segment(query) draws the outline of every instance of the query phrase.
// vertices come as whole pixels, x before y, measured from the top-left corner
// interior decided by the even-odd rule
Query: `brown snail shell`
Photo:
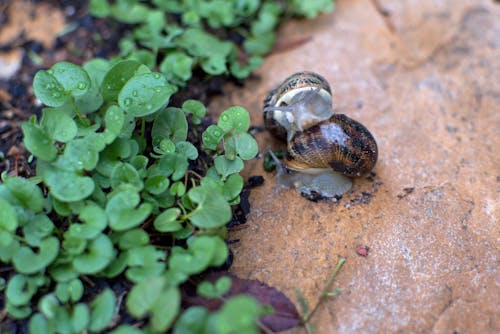
[[[273,109],[276,107],[289,107],[295,102],[295,98],[300,100],[300,94],[308,94],[306,92],[317,91],[317,96],[324,100],[323,109],[331,108],[331,89],[329,84],[324,77],[316,73],[306,71],[293,74],[283,81],[278,87],[271,91],[264,101],[264,122],[267,129],[274,135],[282,140],[286,140],[288,135],[296,130],[291,129],[284,123],[288,120],[281,120],[282,110]],[[304,119],[298,127],[305,128],[313,122],[313,117],[308,117],[309,110],[300,110],[301,118]],[[328,115],[319,116],[324,119],[328,118],[333,113],[328,110],[324,110]],[[287,119],[291,122],[297,123],[297,117],[289,115],[293,119]],[[315,103],[307,103],[305,108],[311,108]]]
[[[288,169],[308,173],[317,173],[323,170],[332,170],[350,177],[360,176],[370,171],[375,166],[378,156],[378,148],[374,138],[367,128],[360,123],[342,114],[334,114],[332,106],[331,89],[327,81],[321,75],[311,72],[298,72],[289,77],[268,95],[264,102],[264,117],[266,128],[277,137],[287,141],[287,154],[285,165]]]
[[[307,172],[309,170],[329,168],[351,177],[356,177],[367,173],[373,169],[378,157],[378,150],[376,142],[374,138],[367,128],[360,123],[342,114],[335,114],[329,119],[318,123],[304,131],[298,132],[288,141],[287,150],[287,154],[285,164],[288,169]]]

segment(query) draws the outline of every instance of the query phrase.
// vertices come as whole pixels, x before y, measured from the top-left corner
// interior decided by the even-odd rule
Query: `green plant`
[[[100,277],[111,279],[123,276],[134,284],[125,301],[127,312],[137,319],[145,319],[141,330],[125,324],[114,329],[113,333],[163,332],[172,327],[175,333],[200,333],[209,328],[216,328],[218,332],[257,332],[256,322],[263,309],[256,300],[247,296],[229,297],[220,310],[211,313],[203,307],[190,308],[182,313],[180,285],[209,268],[223,264],[228,255],[225,224],[231,219],[231,205],[238,203],[244,180],[239,174],[244,162],[257,154],[257,143],[248,133],[250,117],[242,107],[232,107],[222,113],[217,123],[210,126],[200,135],[196,128],[205,113],[205,107],[198,101],[188,100],[179,108],[167,107],[170,96],[178,89],[160,73],[154,72],[136,60],[108,61],[96,58],[80,67],[64,61],[36,74],[33,85],[36,96],[46,105],[39,120],[34,116],[22,125],[25,146],[37,160],[36,176],[30,179],[8,176],[4,171],[0,188],[0,260],[11,268],[5,288],[6,309],[10,317],[29,320],[31,333],[62,333],[99,332],[111,326],[120,306],[112,289],[104,288],[95,299],[89,301],[88,284]],[[200,285],[200,292],[217,298],[227,289],[228,281],[213,286]],[[246,312],[241,322],[231,322],[234,312]],[[190,332],[184,328],[197,328]]]
[[[336,276],[342,267],[346,260],[345,258],[340,258],[331,274],[330,275],[323,289],[319,299],[311,311],[309,308],[309,305],[307,301],[300,291],[301,290],[296,289],[297,299],[301,307],[302,313],[301,317],[302,323],[306,330],[308,334],[312,334],[315,330],[313,324],[310,323],[311,318],[316,312],[321,304],[329,298],[338,296],[341,294],[341,290],[337,288],[330,290]]]
[[[90,12],[97,17],[111,17],[125,24],[135,24],[132,33],[120,42],[121,56],[137,59],[152,68],[158,66],[159,70],[164,73],[169,81],[182,87],[192,76],[193,70],[199,66],[208,75],[230,74],[237,78],[245,78],[256,68],[261,65],[263,56],[270,51],[275,41],[275,30],[281,18],[285,15],[305,16],[311,18],[322,12],[327,12],[333,10],[333,0],[298,1],[294,0],[279,1],[263,0],[192,0],[188,1],[176,0],[160,1],[118,0],[111,3],[107,0],[90,0]]]

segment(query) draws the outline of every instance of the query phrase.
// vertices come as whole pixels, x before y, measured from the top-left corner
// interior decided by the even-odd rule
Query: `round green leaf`
[[[100,234],[98,237],[90,242],[84,254],[76,256],[73,262],[73,265],[76,270],[82,274],[91,274],[99,272],[105,268],[112,260],[115,256],[115,254],[112,243],[106,235]]]
[[[16,213],[14,209],[10,204],[10,203],[1,198],[0,199],[0,230],[6,230],[4,231],[14,232],[18,226],[18,222]],[[0,244],[2,244],[1,242],[0,240]]]
[[[249,128],[250,124],[250,117],[247,111],[242,107],[237,106],[233,106],[228,109],[221,114],[218,120],[218,124],[216,124],[226,132],[231,131],[234,133],[242,133],[246,132]]]
[[[160,194],[167,190],[168,186],[169,186],[170,182],[168,178],[162,175],[156,175],[148,178],[145,183],[145,189],[150,193],[156,195]]]
[[[47,319],[51,319],[55,318],[57,310],[59,306],[59,304],[58,300],[54,294],[47,294],[41,298],[38,307],[41,312]]]
[[[107,226],[107,217],[105,211],[98,205],[92,202],[90,202],[80,211],[79,215],[79,219],[85,223],[83,224],[71,224],[69,228],[69,234],[72,236],[88,240],[93,239],[99,235]]]
[[[196,100],[190,99],[191,100],[187,100],[183,103],[182,108],[186,113],[190,113],[198,117],[202,117],[205,116],[206,112],[206,108],[205,107],[201,102]]]
[[[52,75],[47,71],[41,70],[36,73],[34,78],[33,85],[34,92],[37,98],[41,100],[45,105],[53,107],[58,107],[63,105],[68,101],[68,97],[62,84]]]
[[[187,137],[188,125],[185,114],[178,108],[173,108],[169,107],[158,112],[155,116],[151,133],[153,138],[158,137],[169,139],[175,143],[182,141],[185,141]]]
[[[29,333],[33,333],[46,334],[52,333],[53,332],[48,330],[49,326],[48,323],[46,319],[42,314],[38,313],[36,313],[30,318],[29,325]]]
[[[156,217],[154,221],[154,225],[155,229],[161,232],[170,232],[177,231],[182,229],[182,225],[176,221],[177,217],[181,214],[181,210],[178,208],[171,208],[166,210]]]
[[[6,291],[6,295],[8,302],[13,305],[18,306],[25,305],[29,303],[33,295],[36,293],[37,289],[36,285],[29,284],[26,275],[16,274],[9,280]]]
[[[151,320],[151,326],[154,331],[159,332],[165,332],[171,325],[177,316],[180,310],[181,302],[181,296],[180,292],[178,288],[173,286],[161,292],[159,297],[154,302],[150,311],[153,313]]]
[[[128,80],[119,93],[118,100],[119,105],[127,112],[137,117],[152,114],[168,103],[171,95],[177,91],[176,86],[170,85],[162,74],[158,73],[144,73],[146,74],[137,75]]]
[[[24,122],[21,126],[24,135],[24,139],[23,141],[25,146],[28,151],[38,158],[45,161],[51,161],[55,159],[57,154],[57,150],[48,134],[44,131],[38,126],[34,124],[28,122]]]
[[[120,231],[126,230],[137,226],[145,220],[149,215],[152,208],[149,203],[144,203],[137,207],[140,201],[140,198],[138,193],[129,189],[123,190],[113,196],[108,202],[106,208],[106,212],[110,226],[113,230]]]
[[[87,176],[81,176],[81,172],[75,171],[73,168],[72,164],[68,164],[66,160],[61,158],[55,163],[47,165],[43,173],[43,180],[50,189],[52,196],[63,202],[73,202],[81,200],[91,195],[94,190],[95,185],[93,179]]]
[[[23,227],[23,232],[26,242],[31,246],[37,247],[46,236],[50,235],[54,228],[54,225],[50,219],[44,214],[37,214],[25,225]]]
[[[88,308],[86,304],[80,303],[74,306],[71,318],[72,329],[77,333],[83,333],[87,327],[90,321],[90,313]]]
[[[217,156],[214,160],[214,165],[218,173],[224,177],[222,178],[225,178],[231,174],[237,173],[243,169],[244,168],[244,164],[242,160],[238,157],[234,157],[236,158],[232,160],[227,159],[225,156]]]
[[[63,86],[64,90],[74,96],[80,96],[84,94],[88,91],[90,84],[90,79],[87,73],[81,67],[71,63],[67,62],[60,62],[55,64],[52,68],[47,71],[50,74],[55,77],[58,82]]]
[[[31,180],[19,177],[7,177],[4,181],[5,186],[7,187],[10,192],[18,202],[16,205],[20,205],[26,208],[28,208],[35,212],[40,212],[43,207],[44,198],[40,187],[33,182]]]
[[[77,128],[76,124],[73,119],[60,109],[52,108],[43,108],[43,114],[41,122],[41,126],[45,131],[48,136],[55,140],[63,143],[67,142],[76,136],[77,132]]]
[[[195,210],[190,215],[190,220],[193,225],[204,228],[216,228],[225,225],[231,219],[231,208],[218,189],[214,189],[213,187],[203,186],[197,186],[199,187],[194,187],[188,192],[188,196],[191,201],[198,204]]]
[[[64,152],[65,161],[73,163],[73,168],[79,170],[83,169],[87,170],[91,170],[95,168],[99,159],[99,152],[104,149],[105,145],[103,140],[101,140],[100,136],[95,134],[91,134],[82,138],[78,138],[70,141],[67,145]]]
[[[139,192],[143,187],[143,183],[137,171],[131,164],[125,163],[118,163],[113,169],[111,175],[111,185],[113,189],[117,189],[120,186],[125,184],[129,185]]]
[[[32,274],[42,270],[52,263],[57,256],[59,249],[59,242],[57,238],[53,237],[49,237],[41,241],[38,254],[37,255],[30,247],[23,246],[18,249],[13,258],[13,262],[14,266],[18,272],[26,274]]]
[[[224,130],[218,126],[216,125],[210,125],[202,134],[202,138],[204,145],[208,148],[212,150],[215,150],[222,139],[224,135]]]
[[[139,228],[129,230],[124,233],[121,236],[119,240],[119,245],[120,249],[124,250],[142,246],[147,244],[149,241],[149,235],[143,230]]]
[[[103,291],[100,295],[95,298],[91,304],[91,309],[90,324],[88,329],[93,332],[99,332],[103,330],[112,322],[115,311],[115,296],[112,290],[108,288]]]
[[[107,110],[105,116],[105,129],[104,133],[106,144],[112,143],[120,134],[125,122],[125,116],[123,110],[119,107],[115,105],[111,105]]]
[[[186,81],[192,77],[193,58],[182,52],[175,51],[171,52],[165,57],[160,65],[160,71],[166,75],[167,79],[174,82],[178,81],[181,83]]]
[[[223,193],[225,197],[225,199],[229,201],[233,199],[239,195],[240,194],[243,187],[243,178],[238,174],[231,174],[227,179],[224,184],[223,189]]]
[[[207,320],[209,315],[208,311],[204,308],[200,306],[195,306],[189,308],[182,313],[179,318],[176,322],[174,328],[173,334],[181,334],[202,333],[204,332]]]
[[[160,296],[159,292],[163,290],[165,283],[165,278],[160,276],[158,277],[153,277],[143,281],[133,286],[129,293],[127,297],[126,303],[127,309],[133,317],[139,318],[143,317],[149,311],[150,311],[155,302]]]
[[[129,79],[133,77],[137,70],[142,64],[134,60],[125,60],[117,63],[106,73],[102,81],[101,89],[104,100],[108,102],[115,101],[117,98],[119,93],[125,84]]]
[[[256,141],[250,134],[246,133],[241,133],[236,135],[235,136],[235,143],[237,154],[244,160],[248,160],[253,158],[257,155],[258,151],[258,145]]]

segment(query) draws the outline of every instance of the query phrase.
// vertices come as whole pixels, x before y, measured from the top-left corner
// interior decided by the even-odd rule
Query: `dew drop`
[[[152,105],[150,104],[148,104],[144,107],[148,110],[151,110],[152,109]]]
[[[214,135],[215,137],[219,137],[220,136],[220,132],[218,131],[214,131]]]
[[[228,121],[229,119],[227,115],[224,115],[220,118],[224,121]]]
[[[127,98],[124,100],[124,104],[127,106],[130,106],[131,105],[133,101],[132,98]]]
[[[47,89],[54,89],[55,88],[55,84],[53,83],[48,83],[46,86]]]
[[[161,78],[161,74],[157,73],[156,73],[152,76],[156,79],[160,79]]]
[[[47,70],[48,73],[52,75],[53,73],[54,75],[54,70],[52,69]]]
[[[120,81],[121,80],[123,82],[125,82],[127,79],[125,77],[121,77]]]
[[[158,86],[154,88],[154,90],[156,93],[160,93],[162,89],[162,87]]]
[[[53,92],[55,93],[52,93],[52,97],[55,97],[56,98],[61,96],[61,94],[57,92]]]
[[[77,88],[81,90],[83,90],[87,88],[87,84],[84,82],[80,82],[79,84],[78,82]]]
[[[134,90],[132,93],[133,96],[136,97],[138,96],[138,94],[137,90]]]

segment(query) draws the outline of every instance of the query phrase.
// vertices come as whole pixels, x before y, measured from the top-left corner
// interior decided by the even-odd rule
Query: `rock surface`
[[[500,333],[500,273],[499,269],[500,209],[500,6],[493,1],[339,0],[335,12],[312,21],[291,21],[279,33],[280,44],[295,46],[267,57],[264,65],[244,88],[227,87],[228,94],[210,105],[214,114],[231,105],[241,105],[249,110],[254,125],[262,125],[261,105],[266,94],[286,77],[296,71],[311,70],[322,74],[332,84],[335,108],[362,123],[377,137],[380,157],[372,177],[357,179],[352,190],[336,203],[332,201],[310,202],[291,189],[279,189],[273,175],[262,170],[262,158],[251,161],[246,170],[247,175],[263,175],[266,181],[264,186],[254,189],[250,198],[252,210],[244,227],[230,233],[230,238],[241,240],[231,246],[236,256],[232,271],[240,277],[258,279],[278,288],[295,300],[295,287],[302,291],[311,305],[315,304],[327,279],[340,257],[347,259],[334,284],[343,294],[324,303],[311,321],[317,328],[317,333]],[[284,146],[264,131],[256,135],[262,152]],[[368,248],[367,257],[359,255],[359,249]],[[309,40],[297,46],[293,41]]]

